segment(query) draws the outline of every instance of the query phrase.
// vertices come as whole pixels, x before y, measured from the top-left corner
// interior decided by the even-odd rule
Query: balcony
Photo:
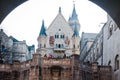
[[[65,48],[54,48],[54,51],[65,51]]]

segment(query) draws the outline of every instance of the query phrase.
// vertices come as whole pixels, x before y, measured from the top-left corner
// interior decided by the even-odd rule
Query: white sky
[[[4,29],[4,30],[9,36],[11,35],[17,39],[21,41],[24,40],[26,40],[27,44],[30,45],[35,44],[37,49],[37,38],[39,34],[41,27],[42,21],[44,18],[45,24],[45,26],[48,27],[56,16],[57,16],[58,12],[59,6],[61,6],[62,13],[66,20],[68,21],[69,16],[71,16],[73,8],[73,0],[29,0],[18,7],[14,10],[6,17],[2,23],[0,28]],[[99,7],[95,4],[87,0],[75,0],[76,11],[78,15],[79,21],[81,25],[81,28],[80,33],[83,32],[90,32],[94,33],[99,32],[100,28],[100,26],[99,28],[100,23],[106,22],[107,18],[107,15],[105,11],[104,11]]]

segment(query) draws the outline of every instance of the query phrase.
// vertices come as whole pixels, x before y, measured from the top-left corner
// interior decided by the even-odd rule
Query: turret
[[[79,22],[77,13],[76,12],[75,5],[74,3],[73,8],[72,15],[70,16],[68,22],[71,27],[73,30],[74,32],[75,26],[76,26],[79,32],[80,28],[80,23]]]
[[[79,33],[77,29],[77,27],[75,27],[74,32],[72,39],[73,43],[73,54],[80,54],[80,38]]]
[[[80,25],[76,11],[75,7],[75,3],[74,5],[72,15],[73,16],[69,17],[69,24],[73,30],[74,32],[72,37],[73,45],[73,54],[80,54],[80,43],[79,45],[80,41],[79,31],[80,29]]]
[[[43,19],[41,29],[39,35],[39,36],[43,35],[46,36],[46,31],[44,23],[44,21]]]
[[[41,28],[37,41],[38,39],[38,47],[37,52],[40,52],[41,55],[44,55],[45,54],[44,50],[45,52],[46,44],[46,40],[47,34],[46,36],[46,31],[44,23],[44,21],[43,19]]]
[[[44,25],[44,21],[43,19],[41,28],[37,41],[38,39],[38,47],[40,48],[44,48],[45,46],[46,33],[46,30]]]

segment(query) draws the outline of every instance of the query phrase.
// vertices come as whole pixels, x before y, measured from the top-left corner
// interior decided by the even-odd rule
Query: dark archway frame
[[[120,1],[118,0],[88,0],[94,3],[106,11],[112,18],[116,23],[120,29]]]
[[[9,13],[17,7],[23,3],[27,1],[28,0],[0,0],[0,25],[2,22]]]

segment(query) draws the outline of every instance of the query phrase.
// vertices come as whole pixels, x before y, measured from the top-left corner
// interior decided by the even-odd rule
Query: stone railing
[[[6,71],[4,70],[11,71],[12,65],[8,64],[0,64],[0,71]]]
[[[8,71],[17,70],[17,71],[21,70],[25,70],[30,69],[31,66],[40,66],[40,54],[34,54],[33,57],[33,59],[29,60],[23,62],[15,61],[11,64],[0,64],[0,71]]]
[[[41,63],[43,64],[41,64],[42,66],[49,65],[66,65],[70,66],[71,65],[71,61],[70,58],[60,59],[49,59],[43,58]]]
[[[104,72],[112,71],[111,70],[111,66],[99,66],[99,71]]]
[[[29,69],[32,63],[32,61],[30,60],[23,62],[13,62],[13,64],[0,64],[0,71],[5,71],[18,70],[22,70]]]

